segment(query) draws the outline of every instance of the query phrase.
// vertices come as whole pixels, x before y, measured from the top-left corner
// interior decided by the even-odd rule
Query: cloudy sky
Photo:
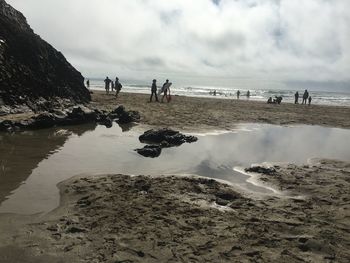
[[[147,80],[156,77],[167,77],[181,81],[199,84],[216,84],[229,85],[233,83],[247,83],[253,85],[274,84],[313,83],[317,85],[339,85],[350,89],[350,0],[345,0],[6,0],[10,4],[25,14],[34,31],[63,53],[67,58],[84,76],[99,77],[119,75],[121,78]]]

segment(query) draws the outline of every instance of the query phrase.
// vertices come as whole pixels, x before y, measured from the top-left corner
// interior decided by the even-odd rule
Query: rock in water
[[[165,143],[165,142],[170,146],[178,146],[182,144],[187,142],[189,143],[194,142],[198,140],[198,138],[193,136],[187,136],[177,131],[171,130],[172,129],[162,128],[164,129],[154,130],[149,130],[145,132],[139,138],[140,142],[153,143]]]
[[[158,157],[161,153],[161,147],[156,145],[146,145],[145,147],[140,149],[136,149],[137,152],[141,155],[145,157],[152,157],[150,158]]]
[[[179,146],[186,142],[189,143],[196,142],[199,138],[192,136],[188,136],[181,133],[167,128],[156,130],[149,130],[143,133],[139,138],[140,142],[144,143],[157,144],[155,145],[147,145],[143,148],[139,149],[135,149],[138,153],[146,157],[158,157],[161,153],[161,149],[175,146]]]
[[[39,100],[42,105],[44,100],[50,100],[58,97],[62,98],[66,98],[76,103],[80,103],[87,102],[91,99],[89,91],[84,87],[84,79],[80,73],[68,62],[63,55],[33,32],[23,15],[5,2],[4,0],[0,0],[0,99],[7,105],[25,104],[33,108]]]
[[[245,171],[248,172],[260,173],[263,174],[272,175],[276,173],[276,169],[272,167],[270,168],[268,168],[260,166],[252,166],[254,167],[246,168]]]

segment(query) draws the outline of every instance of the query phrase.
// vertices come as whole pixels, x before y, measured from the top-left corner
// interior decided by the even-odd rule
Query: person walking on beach
[[[113,93],[115,86],[115,84],[112,80],[111,82],[111,90]]]
[[[169,102],[168,96],[168,92],[170,93],[169,85],[169,81],[168,78],[164,84],[163,84],[162,88],[163,96],[161,100],[162,103],[164,99],[164,98],[165,96],[168,102]]]
[[[109,90],[111,81],[108,76],[107,76],[105,80],[104,79],[105,85],[106,94],[109,94]]]
[[[115,85],[116,95],[114,96],[118,97],[119,92],[120,93],[122,86],[123,85],[119,82],[119,78],[117,76],[115,80]]]
[[[302,104],[305,104],[306,105],[308,97],[309,97],[309,94],[307,90],[305,90],[303,95],[303,99]]]
[[[87,87],[89,90],[90,84],[89,78],[86,82]]]
[[[237,95],[237,99],[239,99],[240,95],[240,91],[238,90],[236,94]]]
[[[246,95],[249,100],[250,97],[250,91],[248,90]]]
[[[308,98],[308,105],[310,106],[311,105],[312,97],[310,95]]]
[[[298,104],[299,95],[298,91],[297,91],[294,96],[295,96],[295,104]]]
[[[155,95],[156,102],[159,102],[157,94],[157,90],[156,79],[153,79],[151,87],[151,93],[150,102],[152,102],[153,94]]]

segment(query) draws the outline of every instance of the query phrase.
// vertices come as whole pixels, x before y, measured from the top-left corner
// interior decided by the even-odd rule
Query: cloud
[[[350,83],[350,12],[350,0],[190,0],[174,0],[170,1],[158,0],[14,0],[6,1],[24,13],[34,30],[46,40],[62,51],[71,62],[86,76],[101,76],[118,72],[119,76],[126,78],[150,79],[155,75],[171,75],[178,78],[190,77],[200,79],[233,79],[265,80],[285,82],[295,81],[334,82]]]

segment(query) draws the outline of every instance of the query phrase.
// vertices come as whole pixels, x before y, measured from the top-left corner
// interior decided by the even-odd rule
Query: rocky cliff
[[[63,55],[33,32],[23,15],[5,2],[4,0],[0,0],[0,104],[13,105],[27,105],[31,108],[35,107],[37,101],[55,100],[58,98],[63,98],[80,103],[90,101],[90,96],[89,91],[85,88],[83,76],[69,64]]]

